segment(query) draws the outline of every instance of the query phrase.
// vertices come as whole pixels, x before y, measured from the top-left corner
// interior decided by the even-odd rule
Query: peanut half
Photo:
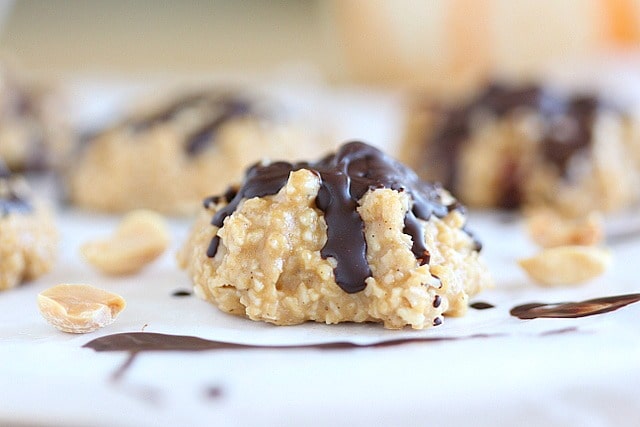
[[[586,217],[578,218],[566,218],[548,209],[540,209],[529,213],[526,224],[529,236],[535,243],[544,248],[548,248],[569,245],[583,245],[588,246],[598,244],[603,238],[603,220],[601,215],[596,212],[589,213]]]
[[[562,246],[543,250],[534,257],[519,260],[520,265],[532,279],[544,286],[557,286],[583,283],[602,274],[611,263],[611,255],[608,250],[591,246],[579,246]]]
[[[113,236],[103,240],[85,243],[81,248],[81,252],[86,261],[105,274],[112,275],[121,275],[134,274],[163,253],[169,244],[169,234],[164,220],[162,216],[152,211],[142,210],[136,210],[126,215],[121,222]]]
[[[37,296],[38,308],[43,317],[52,325],[62,331],[70,333],[85,333],[94,331],[113,322],[126,305],[125,300],[120,296],[89,285],[60,284],[47,289]]]

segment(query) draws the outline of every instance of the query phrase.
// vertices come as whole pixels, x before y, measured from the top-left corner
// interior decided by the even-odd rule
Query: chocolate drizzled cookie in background
[[[463,315],[469,298],[493,283],[480,257],[481,245],[467,229],[465,210],[444,188],[420,180],[410,169],[375,148],[360,142],[350,142],[319,161],[294,163],[280,162],[255,164],[247,170],[243,183],[221,195],[205,199],[203,210],[179,256],[179,262],[192,276],[196,295],[211,302],[226,312],[280,325],[288,325],[311,321],[330,323],[349,322],[379,322],[392,329],[408,326],[418,329],[441,325],[444,315]]]
[[[0,61],[0,158],[11,171],[19,171],[42,170],[59,166],[64,159],[70,146],[71,136],[70,126],[64,115],[64,103],[54,87],[25,77],[18,67],[11,67],[5,62]]]
[[[465,203],[475,207],[517,208],[525,205],[550,206],[567,215],[578,215],[594,210],[613,211],[622,209],[640,201],[640,115],[604,100],[593,94],[563,94],[538,85],[510,85],[493,82],[465,102],[427,108],[421,107],[414,109],[414,119],[401,156],[424,178],[441,182]]]
[[[51,213],[37,200],[32,197],[25,181],[13,175],[0,159],[0,291],[8,289],[30,280],[35,279],[51,269],[56,259],[57,232]]]
[[[222,192],[229,181],[240,178],[243,169],[253,162],[266,158],[294,159],[326,152],[329,148],[321,137],[275,111],[275,103],[253,97],[239,91],[208,89],[180,93],[172,99],[135,113],[130,117],[83,140],[74,163],[68,174],[68,189],[70,200],[80,207],[109,212],[121,212],[138,208],[148,208],[171,214],[182,214],[194,212],[204,198],[212,192]]]

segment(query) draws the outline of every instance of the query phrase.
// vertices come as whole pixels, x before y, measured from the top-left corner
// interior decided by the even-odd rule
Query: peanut
[[[81,253],[88,262],[103,273],[109,275],[121,275],[134,274],[163,253],[169,244],[169,234],[162,216],[152,211],[138,210],[125,215],[113,236],[106,239],[87,243],[81,247]]]
[[[534,281],[545,286],[557,286],[583,283],[602,274],[611,263],[611,255],[608,250],[591,246],[564,246],[546,249],[533,257],[519,260],[519,264]]]
[[[550,210],[542,209],[530,213],[526,224],[529,236],[535,243],[544,248],[548,248],[569,245],[583,245],[587,246],[599,244],[603,237],[603,220],[601,215],[596,212],[589,213],[586,217],[580,218],[565,218]]]
[[[113,322],[126,305],[125,300],[120,296],[89,285],[60,284],[47,289],[37,296],[38,307],[43,317],[52,325],[62,331],[70,333],[85,333],[94,331]]]

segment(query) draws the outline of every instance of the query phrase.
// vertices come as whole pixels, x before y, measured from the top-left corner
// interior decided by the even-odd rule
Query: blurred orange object
[[[638,46],[640,43],[640,2],[633,0],[601,0],[603,11],[602,20],[607,38],[614,45],[623,46]]]
[[[334,4],[343,45],[353,78],[369,83],[390,84],[427,88],[437,92],[450,93],[466,90],[491,76],[500,75],[517,78],[525,78],[537,75],[550,61],[578,59],[622,49],[640,49],[640,0],[455,0],[447,1],[399,0],[395,1],[373,0],[337,0]]]

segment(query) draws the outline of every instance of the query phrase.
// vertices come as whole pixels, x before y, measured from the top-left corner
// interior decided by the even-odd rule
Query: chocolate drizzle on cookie
[[[592,299],[579,302],[557,303],[553,304],[537,303],[532,303],[520,305],[513,308],[510,312],[511,315],[522,319],[551,318],[576,318],[611,312],[630,304],[640,302],[640,294],[629,294]]]
[[[571,98],[567,101],[563,113],[551,115],[551,124],[544,136],[542,143],[544,157],[558,168],[562,174],[566,174],[567,166],[572,156],[582,149],[589,147],[592,141],[592,129],[597,111],[603,106],[597,98],[590,96],[579,96]]]
[[[193,124],[189,124],[184,141],[184,149],[186,154],[190,156],[196,156],[206,149],[209,145],[215,142],[216,134],[222,126],[233,119],[249,115],[259,115],[254,109],[251,101],[238,94],[230,92],[197,92],[184,95],[160,109],[149,114],[127,120],[115,128],[122,128],[135,133],[148,131],[151,127],[174,120],[182,113],[190,109],[201,110],[200,114],[204,117]],[[82,139],[84,144],[114,128],[112,128],[100,132],[87,134]]]
[[[555,166],[561,176],[566,177],[569,161],[576,154],[591,145],[593,121],[598,110],[603,107],[610,108],[593,96],[582,96],[566,97],[535,85],[519,87],[509,87],[501,84],[493,83],[468,103],[444,112],[437,130],[426,144],[427,148],[427,167],[435,170],[435,173],[447,188],[456,189],[457,162],[462,146],[470,140],[475,122],[486,116],[500,118],[519,111],[530,112],[539,116],[542,120],[543,127],[539,143],[539,155]],[[522,203],[522,195],[523,177],[516,159],[506,158],[502,180],[502,198],[498,202],[502,208],[516,208]]]
[[[0,159],[0,217],[6,216],[12,213],[18,213],[22,214],[31,212],[33,209],[32,205],[28,202],[24,195],[20,194],[20,191],[12,177],[10,172],[3,162]]]
[[[247,171],[243,185],[232,192],[233,198],[229,199],[230,193],[205,200],[205,205],[224,199],[229,202],[213,216],[212,225],[222,227],[224,220],[236,210],[242,200],[276,194],[286,183],[290,172],[307,168],[320,178],[320,187],[316,199],[316,206],[323,212],[327,227],[327,242],[320,252],[323,258],[334,258],[338,264],[334,270],[336,282],[346,293],[355,293],[363,290],[366,286],[365,280],[371,273],[366,257],[366,244],[363,221],[357,210],[358,202],[369,189],[385,188],[408,193],[412,201],[412,205],[406,214],[404,232],[412,237],[412,251],[421,264],[429,263],[429,253],[425,245],[423,225],[420,220],[427,221],[433,214],[442,219],[451,210],[462,210],[463,206],[456,202],[446,206],[441,199],[442,187],[422,181],[408,168],[375,148],[360,142],[351,142],[342,146],[337,152],[314,163],[301,162],[297,163],[276,162],[269,164],[256,164]],[[214,236],[206,253],[210,257],[215,257],[221,238]]]
[[[126,122],[126,125],[132,130],[138,132],[144,131],[157,124],[167,122],[176,116],[181,112],[189,108],[193,108],[198,104],[206,102],[210,96],[204,93],[192,93],[183,96],[166,105],[161,109],[142,117],[132,119]]]
[[[215,140],[216,134],[222,125],[235,118],[251,114],[250,102],[242,99],[231,97],[226,97],[221,99],[217,105],[219,111],[217,115],[213,115],[210,120],[194,132],[188,136],[185,142],[185,150],[189,156],[196,156]]]
[[[126,124],[136,132],[144,131],[152,126],[172,120],[182,112],[192,108],[202,108],[207,116],[206,120],[188,133],[184,142],[185,152],[191,156],[197,155],[215,140],[215,136],[220,127],[232,119],[246,115],[251,114],[251,105],[249,101],[235,94],[227,93],[196,93],[186,95],[156,112],[140,119],[130,121]]]

